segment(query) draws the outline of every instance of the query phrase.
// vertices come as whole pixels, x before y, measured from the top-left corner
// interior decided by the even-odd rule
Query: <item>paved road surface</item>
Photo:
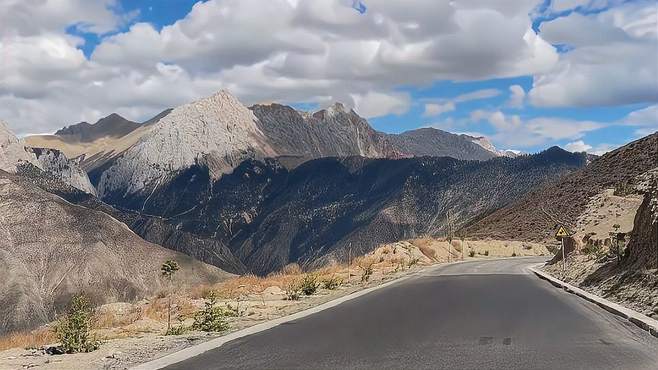
[[[338,369],[345,368],[368,369],[602,369],[658,369],[658,340],[631,324],[586,301],[562,291],[528,273],[524,268],[543,260],[535,258],[479,261],[440,267],[316,314],[226,344],[216,349],[172,366],[167,369]]]

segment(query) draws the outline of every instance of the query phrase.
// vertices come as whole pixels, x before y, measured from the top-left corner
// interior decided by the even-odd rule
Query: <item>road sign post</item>
[[[566,262],[565,241],[563,240],[571,235],[563,225],[560,225],[555,235],[555,237],[561,241],[562,259],[562,264],[563,280],[566,276]]]

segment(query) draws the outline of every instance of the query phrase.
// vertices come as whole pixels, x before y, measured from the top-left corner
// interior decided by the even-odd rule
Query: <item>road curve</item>
[[[227,343],[216,349],[167,367],[172,369],[406,369],[658,369],[658,340],[632,324],[613,315],[593,304],[558,289],[529,273],[526,268],[543,260],[536,258],[518,258],[503,260],[482,260],[433,268],[409,279],[310,316]]]

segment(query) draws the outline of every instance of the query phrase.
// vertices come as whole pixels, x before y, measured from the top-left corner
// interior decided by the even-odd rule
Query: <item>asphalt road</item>
[[[382,369],[658,369],[658,340],[634,325],[613,315],[593,304],[560,290],[528,273],[524,268],[543,260],[535,258],[479,261],[440,267],[321,312],[256,334],[232,341],[216,349],[166,368],[168,369]]]

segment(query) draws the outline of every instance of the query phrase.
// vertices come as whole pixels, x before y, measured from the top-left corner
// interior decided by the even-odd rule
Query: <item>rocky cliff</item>
[[[24,142],[20,140],[9,130],[8,125],[4,122],[0,120],[0,170],[15,173],[19,164],[24,163],[29,163],[40,166],[34,154],[30,149],[25,146]]]
[[[91,183],[87,174],[78,164],[76,161],[70,160],[61,152],[54,149],[34,148],[30,148],[35,155],[41,169],[56,178],[78,189],[90,194],[96,195],[96,191],[94,187]]]

